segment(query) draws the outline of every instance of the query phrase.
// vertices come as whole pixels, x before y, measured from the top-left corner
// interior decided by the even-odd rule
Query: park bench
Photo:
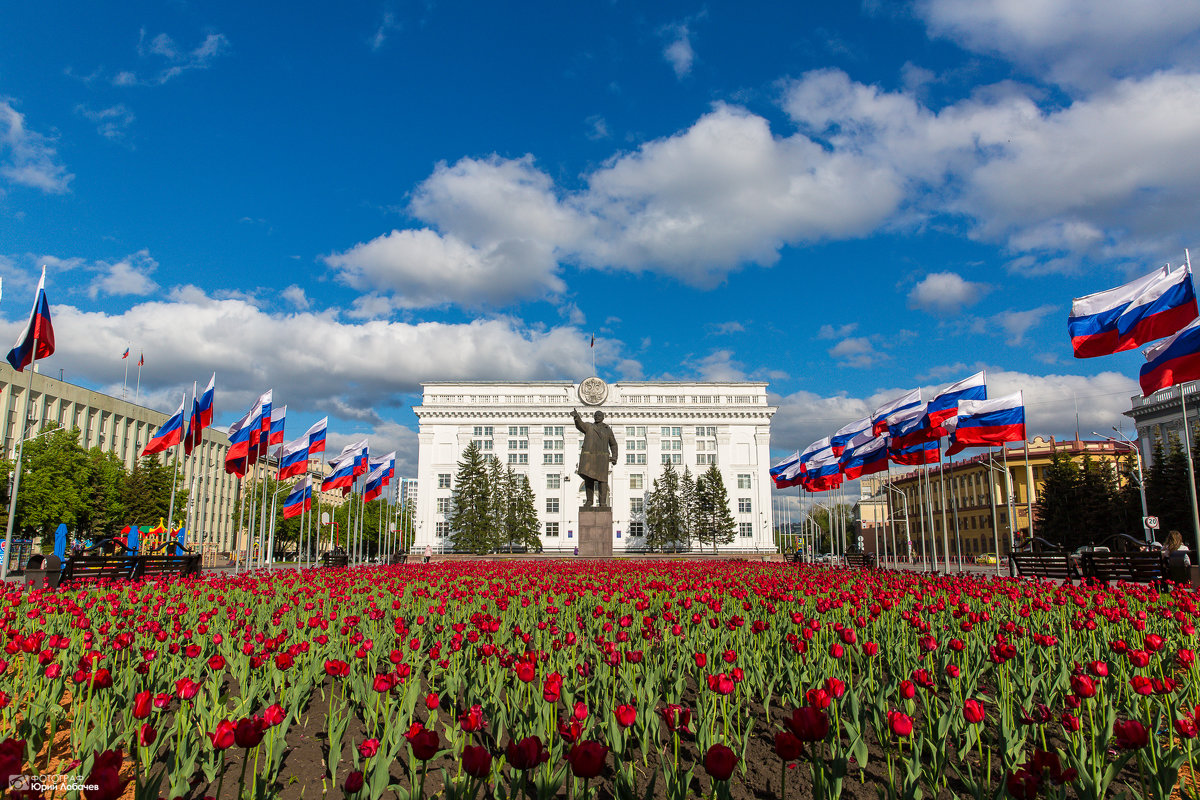
[[[348,555],[344,553],[329,552],[322,555],[321,562],[321,566],[327,568],[343,568],[348,567],[349,561]]]
[[[408,555],[407,551],[402,553],[399,553],[390,555],[387,560],[387,565],[403,565],[407,563]]]
[[[1072,582],[1080,576],[1071,562],[1069,554],[1052,543],[1038,537],[1035,537],[1026,544],[1029,550],[1014,551],[1010,556],[1010,561],[1016,574],[1022,577],[1052,580],[1063,582]],[[1035,552],[1034,547],[1041,548]]]
[[[863,552],[846,553],[845,558],[847,566],[858,569],[874,569],[876,566],[876,559],[875,554]]]
[[[1174,561],[1168,562],[1168,554],[1161,550],[1151,548],[1143,541],[1124,534],[1118,534],[1104,541],[1102,545],[1108,547],[1108,551],[1082,553],[1080,557],[1082,570],[1085,577],[1100,583],[1121,582],[1149,583],[1159,585],[1170,579],[1178,581],[1186,580],[1186,570],[1172,569],[1181,565],[1181,555],[1173,554]]]
[[[167,576],[175,575],[181,578],[199,574],[201,570],[201,555],[185,545],[182,553],[178,552],[179,546],[174,542],[169,542],[159,546],[161,550],[175,549],[177,553],[170,555],[164,553],[149,553],[135,556],[134,579],[155,579]]]
[[[63,565],[59,584],[91,580],[123,580],[156,579],[169,576],[185,577],[199,574],[201,570],[201,555],[185,547],[183,554],[169,555],[164,553],[139,555],[116,540],[106,539],[66,559]],[[174,541],[163,545],[162,549],[178,547]]]

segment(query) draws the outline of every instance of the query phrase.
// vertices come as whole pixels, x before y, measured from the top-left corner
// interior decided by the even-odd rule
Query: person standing
[[[424,547],[423,558],[423,563],[429,563],[432,555],[432,546],[428,544]]]

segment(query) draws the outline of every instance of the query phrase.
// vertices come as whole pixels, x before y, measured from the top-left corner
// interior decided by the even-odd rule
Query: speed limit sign
[[[1144,519],[1144,526],[1152,530],[1157,530],[1160,524],[1157,516],[1146,516]]]

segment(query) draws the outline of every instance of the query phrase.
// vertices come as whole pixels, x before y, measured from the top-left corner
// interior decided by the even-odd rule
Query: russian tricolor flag
[[[305,473],[310,454],[309,449],[309,438],[304,436],[283,446],[279,459],[279,464],[277,480],[282,480]]]
[[[184,410],[186,402],[186,393],[181,398],[181,404],[177,412],[171,417],[166,422],[150,440],[142,453],[142,457],[163,451],[182,442]]]
[[[1083,358],[1107,355],[1130,349],[1173,334],[1198,316],[1196,296],[1190,272],[1185,265],[1171,272],[1168,264],[1160,269],[1121,286],[1074,300],[1068,322],[1075,357]]]
[[[354,458],[352,454],[343,458],[336,459],[329,463],[333,470],[322,482],[321,491],[329,491],[336,488],[341,488],[345,493],[354,483]]]
[[[1196,319],[1173,336],[1144,350],[1147,361],[1140,369],[1139,380],[1144,396],[1170,386],[1200,379],[1200,319]]]
[[[839,460],[839,468],[846,479],[854,480],[863,476],[885,471],[888,465],[888,458],[887,437],[878,437],[869,440],[855,446],[848,445]]]
[[[283,443],[287,408],[286,405],[273,411],[270,420],[269,431],[268,446],[279,445]]]
[[[387,468],[387,464],[381,464],[369,473],[367,478],[364,490],[364,502],[370,502],[380,497],[382,493]]]
[[[55,342],[48,301],[45,289],[46,274],[44,265],[36,292],[34,304],[27,324],[18,338],[13,349],[7,354],[7,360],[16,371],[20,372],[35,360],[47,358],[55,352]],[[37,350],[34,354],[34,339],[37,343]]]
[[[959,402],[963,400],[987,400],[985,373],[982,371],[951,385],[937,394],[929,403],[926,412],[927,419],[926,426],[930,428],[937,428],[946,420],[957,415]]]
[[[800,452],[798,450],[782,459],[769,469],[769,473],[777,489],[787,488],[798,483],[785,483],[789,478],[784,476],[794,467],[802,467],[800,460]],[[795,473],[788,477],[795,477]]]
[[[940,455],[939,442],[935,439],[928,441],[920,442],[907,447],[901,447],[889,446],[889,457],[893,463],[909,466],[915,466],[936,463],[940,461]]]
[[[252,417],[249,434],[248,447],[248,459],[250,464],[256,463],[261,456],[265,455],[271,427],[272,401],[273,390],[268,390],[259,397],[251,413]]]
[[[309,451],[310,455],[325,451],[328,418],[327,417],[312,425],[306,435],[309,441]]]
[[[806,466],[801,484],[807,490],[812,492],[832,490],[842,483],[842,474],[840,470],[839,457],[834,455],[831,450],[809,462]]]
[[[305,478],[297,483],[285,500],[283,510],[283,518],[286,519],[301,515],[301,513],[311,511],[311,505],[312,485],[307,475]]]
[[[228,435],[230,442],[230,448],[226,456],[225,469],[227,473],[234,474],[240,478],[245,476],[250,464],[248,455],[249,441],[254,424],[253,409],[241,419],[236,422],[230,427]]]
[[[838,430],[829,439],[833,454],[840,456],[851,439],[865,431],[873,430],[872,420],[868,417],[849,423]]]
[[[950,434],[950,445],[947,450],[947,456],[952,456],[969,446],[990,446],[1015,441],[1024,441],[1026,434],[1022,391],[992,400],[973,401],[969,400],[959,402],[957,419]]]
[[[194,399],[192,414],[188,423],[187,434],[185,438],[185,454],[190,454],[193,449],[201,444],[203,431],[212,424],[215,387],[215,372],[214,372],[206,389],[199,397]]]
[[[888,432],[887,418],[899,412],[916,407],[921,405],[921,390],[917,388],[879,407],[871,416],[872,432],[876,437]]]

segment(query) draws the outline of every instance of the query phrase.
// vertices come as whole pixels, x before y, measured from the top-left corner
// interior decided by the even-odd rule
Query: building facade
[[[881,483],[880,495],[886,491],[890,524],[888,540],[878,546],[882,552],[891,553],[893,537],[896,551],[902,557],[908,552],[916,558],[936,552],[939,561],[943,560],[948,543],[952,560],[960,555],[967,560],[985,553],[1008,554],[1011,545],[1019,548],[1031,531],[1031,522],[1042,484],[1055,453],[1065,454],[1079,464],[1086,457],[1113,470],[1122,484],[1127,478],[1121,460],[1132,451],[1129,445],[1108,440],[1059,441],[1037,437],[1028,443],[1010,445],[1000,452],[985,452],[946,464],[929,466],[927,479],[920,469],[892,475]],[[1141,529],[1126,531],[1140,539]],[[871,550],[873,542],[868,538],[865,545]],[[1031,534],[1039,535],[1035,524]]]
[[[86,449],[97,447],[120,458],[127,469],[132,469],[146,443],[168,419],[169,415],[35,372],[18,373],[4,361],[0,366],[0,439],[3,443],[5,459],[14,460],[22,430],[19,417],[30,388],[27,422],[24,428],[26,440],[40,433],[47,424],[80,429],[80,445]],[[224,461],[230,445],[223,433],[209,429],[204,432],[202,444],[193,451],[192,457],[181,460],[183,486],[189,490],[188,541],[199,542],[202,531],[206,542],[215,542],[219,551],[231,550],[236,540],[234,516],[238,480],[224,471]],[[139,525],[156,524],[158,520],[129,520]],[[174,450],[162,458],[174,457]]]
[[[1145,467],[1152,466],[1155,441],[1162,441],[1164,448],[1173,435],[1182,443],[1184,427],[1182,408],[1186,401],[1189,422],[1194,433],[1200,426],[1200,383],[1193,382],[1169,387],[1145,397],[1135,395],[1131,399],[1131,409],[1123,413],[1133,419],[1136,428],[1138,445]],[[1186,390],[1186,396],[1181,395]]]
[[[583,501],[582,483],[576,472],[582,435],[573,425],[571,410],[577,408],[587,422],[601,409],[617,440],[620,456],[610,475],[610,500],[614,521],[614,553],[644,547],[646,535],[645,499],[668,460],[681,474],[685,466],[697,475],[715,464],[722,473],[737,531],[727,550],[773,550],[769,468],[770,422],[776,410],[767,403],[765,382],[619,382],[607,384],[595,377],[579,382],[453,382],[424,384],[422,403],[414,409],[419,421],[415,548],[448,549],[451,539],[448,521],[459,459],[471,441],[478,444],[482,453],[528,476],[537,500],[543,550],[569,552],[577,545],[578,510]]]

